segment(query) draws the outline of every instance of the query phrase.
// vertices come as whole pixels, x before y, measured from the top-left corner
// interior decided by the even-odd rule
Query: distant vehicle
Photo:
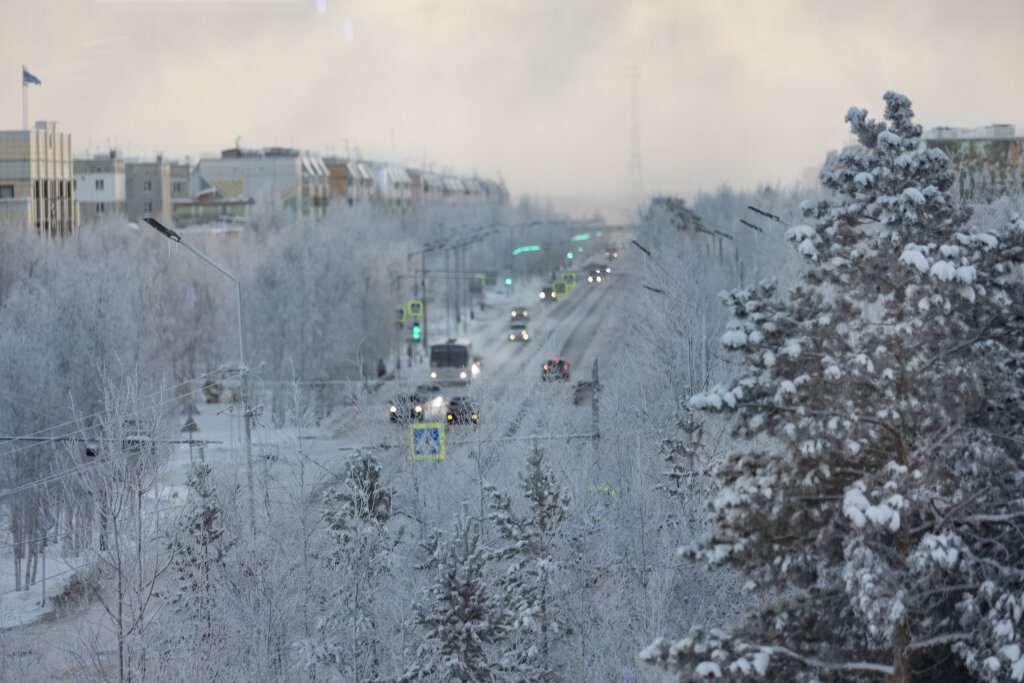
[[[480,360],[472,356],[472,344],[470,340],[461,340],[452,338],[442,343],[430,345],[430,378],[439,382],[458,383],[467,382],[479,374],[481,370]]]
[[[528,315],[528,311],[527,307],[523,306],[517,306],[512,309],[510,315],[511,319],[525,319]]]
[[[554,294],[553,289],[544,289],[539,294],[539,298],[542,302],[547,303],[551,302],[555,302],[559,299]]]
[[[389,418],[391,422],[402,422],[415,421],[421,419],[423,414],[423,398],[417,393],[409,395],[397,395],[392,398],[389,408]]]
[[[611,259],[618,259],[618,247],[610,247],[605,251],[606,258]]]
[[[509,326],[509,341],[529,341],[530,337],[525,325],[520,323],[514,323]]]
[[[476,405],[469,397],[463,396],[456,396],[451,399],[448,404],[446,424],[450,425],[459,424],[478,424],[478,418],[479,412]]]
[[[424,411],[428,409],[440,409],[444,404],[444,394],[441,386],[434,384],[425,384],[417,386],[414,394],[420,399],[420,403]]]
[[[543,364],[541,377],[543,381],[556,380],[562,380],[566,381],[570,379],[570,375],[569,364],[565,361],[558,358],[553,358]]]

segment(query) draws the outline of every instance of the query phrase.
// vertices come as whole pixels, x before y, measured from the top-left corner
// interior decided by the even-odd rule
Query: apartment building
[[[84,223],[96,221],[111,215],[126,215],[126,189],[125,160],[116,149],[104,154],[99,154],[90,159],[75,159],[73,163],[74,171],[74,182],[73,187],[79,206],[80,220]]]
[[[273,201],[303,217],[320,219],[325,214],[330,195],[330,172],[319,155],[288,148],[266,148],[259,150],[247,150],[236,147],[222,151],[220,158],[204,158],[199,161],[196,172],[199,178],[198,191],[202,192],[214,187],[217,199],[240,200],[251,198],[256,202]]]
[[[127,161],[125,167],[127,216],[129,220],[136,221],[149,216],[168,220],[172,214],[170,164],[159,154],[154,161]]]
[[[33,227],[41,236],[61,238],[66,237],[77,229],[79,222],[78,209],[75,197],[71,134],[58,131],[56,122],[38,121],[31,130],[0,131],[0,223]]]

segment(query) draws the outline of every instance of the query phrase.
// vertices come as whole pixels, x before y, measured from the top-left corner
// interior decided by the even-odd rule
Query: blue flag
[[[23,66],[23,84],[36,84],[41,85],[41,81],[33,75]]]

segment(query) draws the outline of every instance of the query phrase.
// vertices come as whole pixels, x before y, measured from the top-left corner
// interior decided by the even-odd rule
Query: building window
[[[14,198],[14,185],[0,185],[0,199],[5,198]]]
[[[105,207],[103,202],[99,202],[96,206],[96,211],[97,215],[102,215],[104,212]]]
[[[77,179],[73,180],[73,187],[74,191],[77,191]]]
[[[145,180],[143,185],[143,189],[145,192],[149,192],[152,190],[152,186],[151,181],[147,180]]]
[[[95,182],[95,189],[98,190],[103,190],[104,188],[104,180],[102,179],[96,179]]]
[[[178,182],[177,182],[173,184],[173,192],[180,195],[182,192],[182,183]]]
[[[148,202],[144,203],[144,212],[148,214],[148,213],[152,213],[152,204],[151,202]]]

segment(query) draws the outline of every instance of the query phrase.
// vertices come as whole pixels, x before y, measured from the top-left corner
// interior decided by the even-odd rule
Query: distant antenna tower
[[[641,201],[644,194],[639,115],[639,91],[640,69],[639,65],[631,65],[630,71],[631,114],[630,135],[630,157],[629,166],[631,190],[634,201]]]

